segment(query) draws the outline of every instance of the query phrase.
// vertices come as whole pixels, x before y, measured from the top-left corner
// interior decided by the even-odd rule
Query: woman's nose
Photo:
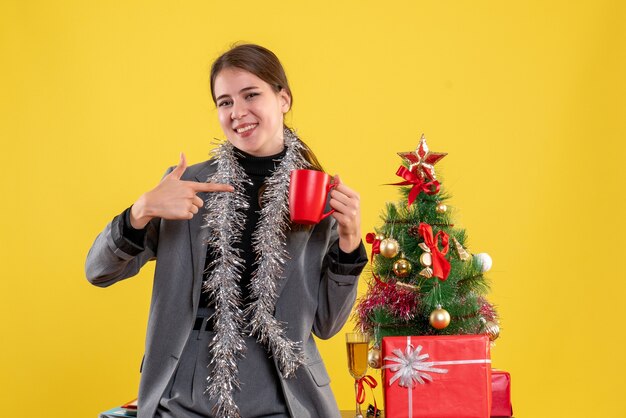
[[[244,104],[238,103],[233,103],[231,114],[231,117],[234,121],[235,119],[239,119],[244,116],[245,116],[247,111]]]

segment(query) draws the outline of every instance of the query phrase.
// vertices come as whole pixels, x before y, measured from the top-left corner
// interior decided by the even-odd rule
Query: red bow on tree
[[[437,180],[426,182],[421,178],[404,166],[400,166],[395,174],[405,179],[405,181],[397,183],[393,183],[392,185],[413,185],[409,193],[408,200],[409,207],[415,200],[421,191],[422,192],[431,195],[437,194],[440,189],[440,184]]]
[[[425,244],[431,249],[432,263],[433,277],[436,277],[443,281],[447,280],[451,267],[449,262],[445,257],[449,248],[449,238],[448,234],[441,230],[433,237],[432,227],[428,224],[423,222],[419,224],[419,233],[423,238]],[[441,237],[442,250],[439,250],[438,243]]]
[[[373,262],[374,257],[376,254],[380,254],[380,246],[381,240],[377,239],[375,233],[368,233],[366,236],[366,241],[368,244],[372,244],[371,261],[372,264]]]

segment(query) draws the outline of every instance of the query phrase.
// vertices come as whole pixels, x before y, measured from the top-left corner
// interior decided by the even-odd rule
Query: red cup
[[[325,218],[333,213],[333,209],[326,213],[323,212],[326,204],[328,193],[335,185],[330,183],[331,177],[324,172],[315,170],[302,169],[300,170],[292,170],[290,176],[289,200],[290,218],[292,222],[309,225],[318,223]]]

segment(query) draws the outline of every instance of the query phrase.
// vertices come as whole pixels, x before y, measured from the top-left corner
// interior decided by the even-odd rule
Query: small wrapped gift
[[[512,411],[511,394],[511,378],[508,372],[502,370],[492,369],[492,402],[491,417],[511,417],[513,413]]]
[[[452,336],[424,336],[384,337],[382,342],[383,370],[383,389],[385,400],[386,416],[396,418],[486,418],[490,416],[491,408],[491,374],[490,343],[487,335],[454,335]]]

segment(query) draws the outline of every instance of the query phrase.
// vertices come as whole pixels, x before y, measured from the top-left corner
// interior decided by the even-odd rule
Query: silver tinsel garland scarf
[[[277,360],[281,373],[285,378],[292,377],[303,362],[301,343],[292,341],[286,336],[284,325],[273,316],[277,295],[277,286],[283,272],[288,253],[286,247],[286,232],[289,222],[288,192],[291,170],[310,167],[301,152],[304,146],[292,130],[284,128],[284,141],[287,151],[280,164],[266,181],[266,188],[262,198],[262,208],[257,226],[252,238],[253,249],[257,257],[249,291],[254,301],[243,311],[239,283],[243,269],[243,260],[234,245],[240,241],[245,224],[244,212],[249,206],[243,185],[251,181],[237,160],[233,145],[227,141],[213,151],[218,170],[207,181],[233,185],[233,193],[210,193],[206,203],[207,212],[205,226],[209,228],[207,244],[213,260],[207,267],[211,272],[203,287],[215,305],[214,326],[216,334],[209,346],[214,367],[207,379],[209,383],[206,390],[211,398],[216,400],[216,416],[232,418],[239,417],[239,410],[233,399],[233,391],[239,387],[237,359],[245,352],[244,333],[244,317],[249,320],[250,334],[266,345]]]

